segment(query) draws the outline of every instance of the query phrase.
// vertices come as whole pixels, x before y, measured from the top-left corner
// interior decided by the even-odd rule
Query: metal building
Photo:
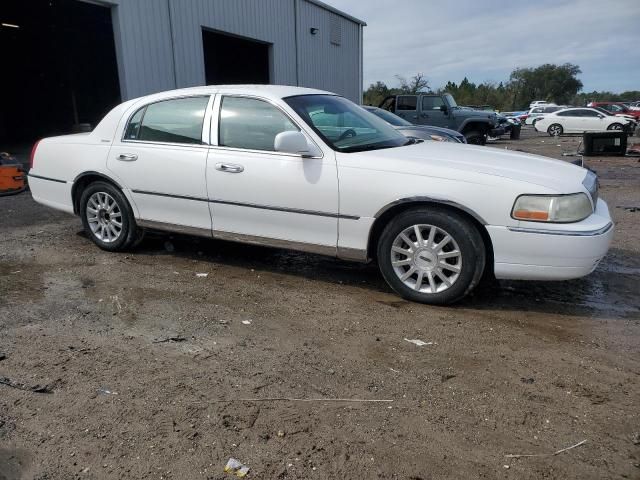
[[[0,38],[3,54],[3,72],[12,72],[1,76],[0,91],[12,93],[11,97],[0,109],[0,145],[30,141],[34,137],[67,132],[85,124],[95,124],[103,114],[120,101],[163,90],[207,84],[240,83],[265,83],[307,86],[333,91],[359,102],[362,94],[362,50],[364,22],[317,0],[1,0],[0,5]],[[33,122],[34,111],[38,111],[38,122]]]

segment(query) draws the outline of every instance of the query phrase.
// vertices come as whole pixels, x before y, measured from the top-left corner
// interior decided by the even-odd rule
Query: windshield
[[[447,93],[443,96],[446,97],[448,105],[453,108],[457,107],[458,106],[453,96],[452,95]]]
[[[386,121],[388,123],[395,126],[412,126],[413,124],[398,116],[388,111],[378,108],[366,108],[367,111],[370,112]]]
[[[355,152],[397,147],[411,143],[405,136],[397,132],[391,125],[348,100],[339,96],[327,95],[303,95],[290,97],[284,99],[305,122],[333,149],[342,152]]]

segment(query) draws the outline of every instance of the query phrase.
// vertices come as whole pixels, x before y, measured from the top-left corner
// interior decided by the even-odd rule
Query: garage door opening
[[[270,84],[270,63],[269,59],[271,45],[266,43],[211,31],[203,29],[203,44],[206,84]]]
[[[121,101],[111,14],[111,8],[74,0],[1,0],[0,5],[0,44],[2,48],[2,72],[0,76],[0,89],[3,100],[0,106],[0,149],[14,148],[19,145],[29,145],[40,137],[68,133],[86,128],[83,124],[95,125],[108,110]]]

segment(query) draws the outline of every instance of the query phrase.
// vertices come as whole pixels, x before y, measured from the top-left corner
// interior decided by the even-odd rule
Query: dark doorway
[[[75,0],[1,0],[0,5],[0,50],[3,54],[0,75],[0,146],[26,145],[43,136],[69,133],[79,128],[78,124],[96,124],[112,107],[120,102],[120,91],[110,8]]]
[[[266,84],[270,83],[269,66],[269,54],[270,44],[206,30],[203,30],[203,44],[206,84]]]

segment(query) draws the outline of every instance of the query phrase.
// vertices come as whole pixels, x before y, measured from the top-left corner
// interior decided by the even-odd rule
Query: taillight
[[[30,155],[29,166],[30,169],[33,169],[34,165],[34,161],[36,150],[41,140],[37,140],[33,147]]]

